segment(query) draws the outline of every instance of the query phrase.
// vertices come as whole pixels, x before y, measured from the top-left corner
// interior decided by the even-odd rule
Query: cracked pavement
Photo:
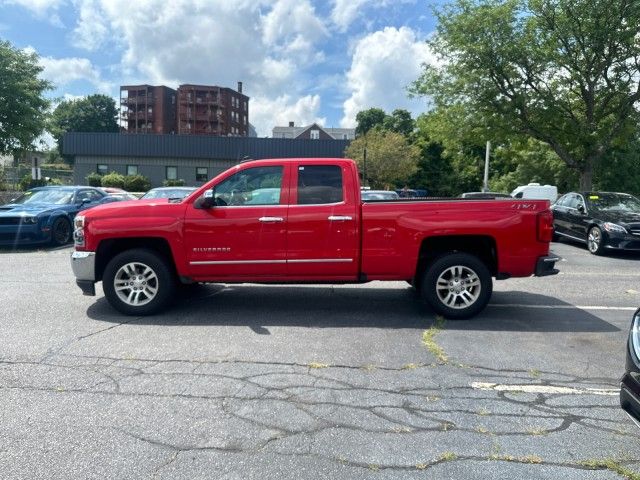
[[[423,332],[435,325],[436,318],[404,283],[377,283],[361,286],[249,286],[213,285],[196,288],[164,315],[140,318],[121,316],[107,305],[98,287],[98,297],[84,297],[75,285],[69,264],[70,250],[0,252],[0,298],[3,305],[0,326],[0,478],[167,478],[281,479],[514,478],[551,478],[599,479],[640,478],[640,431],[619,408],[617,390],[624,363],[624,346],[633,308],[640,303],[633,289],[638,256],[591,257],[582,247],[554,243],[554,251],[564,257],[561,276],[496,282],[492,304],[477,319],[444,323],[432,338],[446,354],[446,361],[433,355],[423,342]],[[605,309],[572,308],[576,305],[609,307]]]

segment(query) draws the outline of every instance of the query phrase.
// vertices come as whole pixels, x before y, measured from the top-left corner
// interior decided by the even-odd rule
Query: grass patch
[[[320,369],[327,368],[330,366],[327,364],[316,362],[312,362],[307,366],[312,369]]]
[[[436,357],[438,363],[444,364],[448,364],[448,359],[442,347],[435,342],[435,337],[442,329],[445,323],[443,316],[437,316],[433,325],[427,330],[423,332],[422,342],[432,354]]]
[[[436,461],[439,462],[443,462],[456,460],[458,458],[457,455],[453,452],[444,452],[438,457]]]
[[[537,436],[545,435],[548,433],[547,430],[540,428],[531,428],[526,431],[526,433],[530,435]]]
[[[482,408],[475,413],[480,416],[486,416],[490,414],[490,411],[484,408]]]
[[[413,363],[409,363],[404,365],[401,367],[403,370],[413,370],[418,368],[422,365],[420,365]]]
[[[530,369],[529,372],[530,376],[534,378],[538,378],[541,376],[541,372],[537,369]]]
[[[609,470],[629,480],[640,480],[640,475],[623,466],[614,459],[600,459],[598,460],[587,460],[580,462],[580,465],[592,470]]]

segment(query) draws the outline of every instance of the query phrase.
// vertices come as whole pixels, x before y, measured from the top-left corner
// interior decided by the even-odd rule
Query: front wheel
[[[464,319],[469,318],[477,314],[485,308],[492,294],[492,280],[490,271],[484,263],[474,255],[463,253],[450,253],[437,258],[425,272],[421,288],[422,299],[431,306],[435,312],[440,314],[449,319]]]
[[[128,315],[149,315],[159,312],[168,305],[174,296],[176,285],[175,277],[164,259],[154,252],[146,249],[131,249],[117,255],[107,264],[103,276],[103,289],[108,302],[117,310]]]
[[[70,242],[71,238],[71,225],[69,221],[65,218],[60,217],[55,220],[51,228],[51,244],[54,246],[61,246],[65,245]]]
[[[589,230],[588,234],[587,243],[588,249],[592,254],[597,255],[602,255],[604,248],[603,243],[603,236],[602,232],[599,227],[595,226]]]

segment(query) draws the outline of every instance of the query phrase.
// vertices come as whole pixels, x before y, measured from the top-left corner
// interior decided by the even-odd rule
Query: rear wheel
[[[149,315],[159,312],[169,304],[173,297],[176,289],[176,280],[166,261],[153,251],[145,249],[133,249],[118,254],[107,264],[103,276],[103,288],[107,299],[114,308],[127,315]]]
[[[464,319],[474,316],[485,308],[492,294],[492,284],[491,273],[485,264],[475,256],[467,253],[450,253],[437,258],[425,272],[421,288],[422,298],[438,313],[449,319]]]
[[[602,255],[604,248],[603,243],[603,236],[602,232],[599,227],[595,226],[590,229],[588,233],[587,244],[588,249],[592,254],[597,255]]]
[[[51,244],[54,246],[60,246],[65,245],[70,242],[71,238],[71,226],[69,221],[65,218],[60,217],[56,219],[53,223],[51,230]]]

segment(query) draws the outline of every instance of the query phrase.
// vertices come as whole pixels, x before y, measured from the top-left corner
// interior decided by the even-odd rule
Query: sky
[[[325,127],[355,127],[355,116],[361,110],[376,107],[391,113],[396,108],[408,109],[414,117],[426,110],[425,98],[409,99],[406,87],[420,75],[422,64],[436,61],[426,43],[436,24],[432,9],[445,0],[75,0],[0,0],[0,39],[10,41],[15,47],[35,51],[40,57],[44,77],[56,86],[47,96],[58,101],[98,93],[108,94],[118,100],[120,85],[142,84],[165,85],[174,88],[183,83],[214,85],[236,89],[238,80],[243,82],[243,94],[250,96],[249,119],[260,137],[270,136],[273,126],[286,126],[291,121],[300,126],[316,122]]]

